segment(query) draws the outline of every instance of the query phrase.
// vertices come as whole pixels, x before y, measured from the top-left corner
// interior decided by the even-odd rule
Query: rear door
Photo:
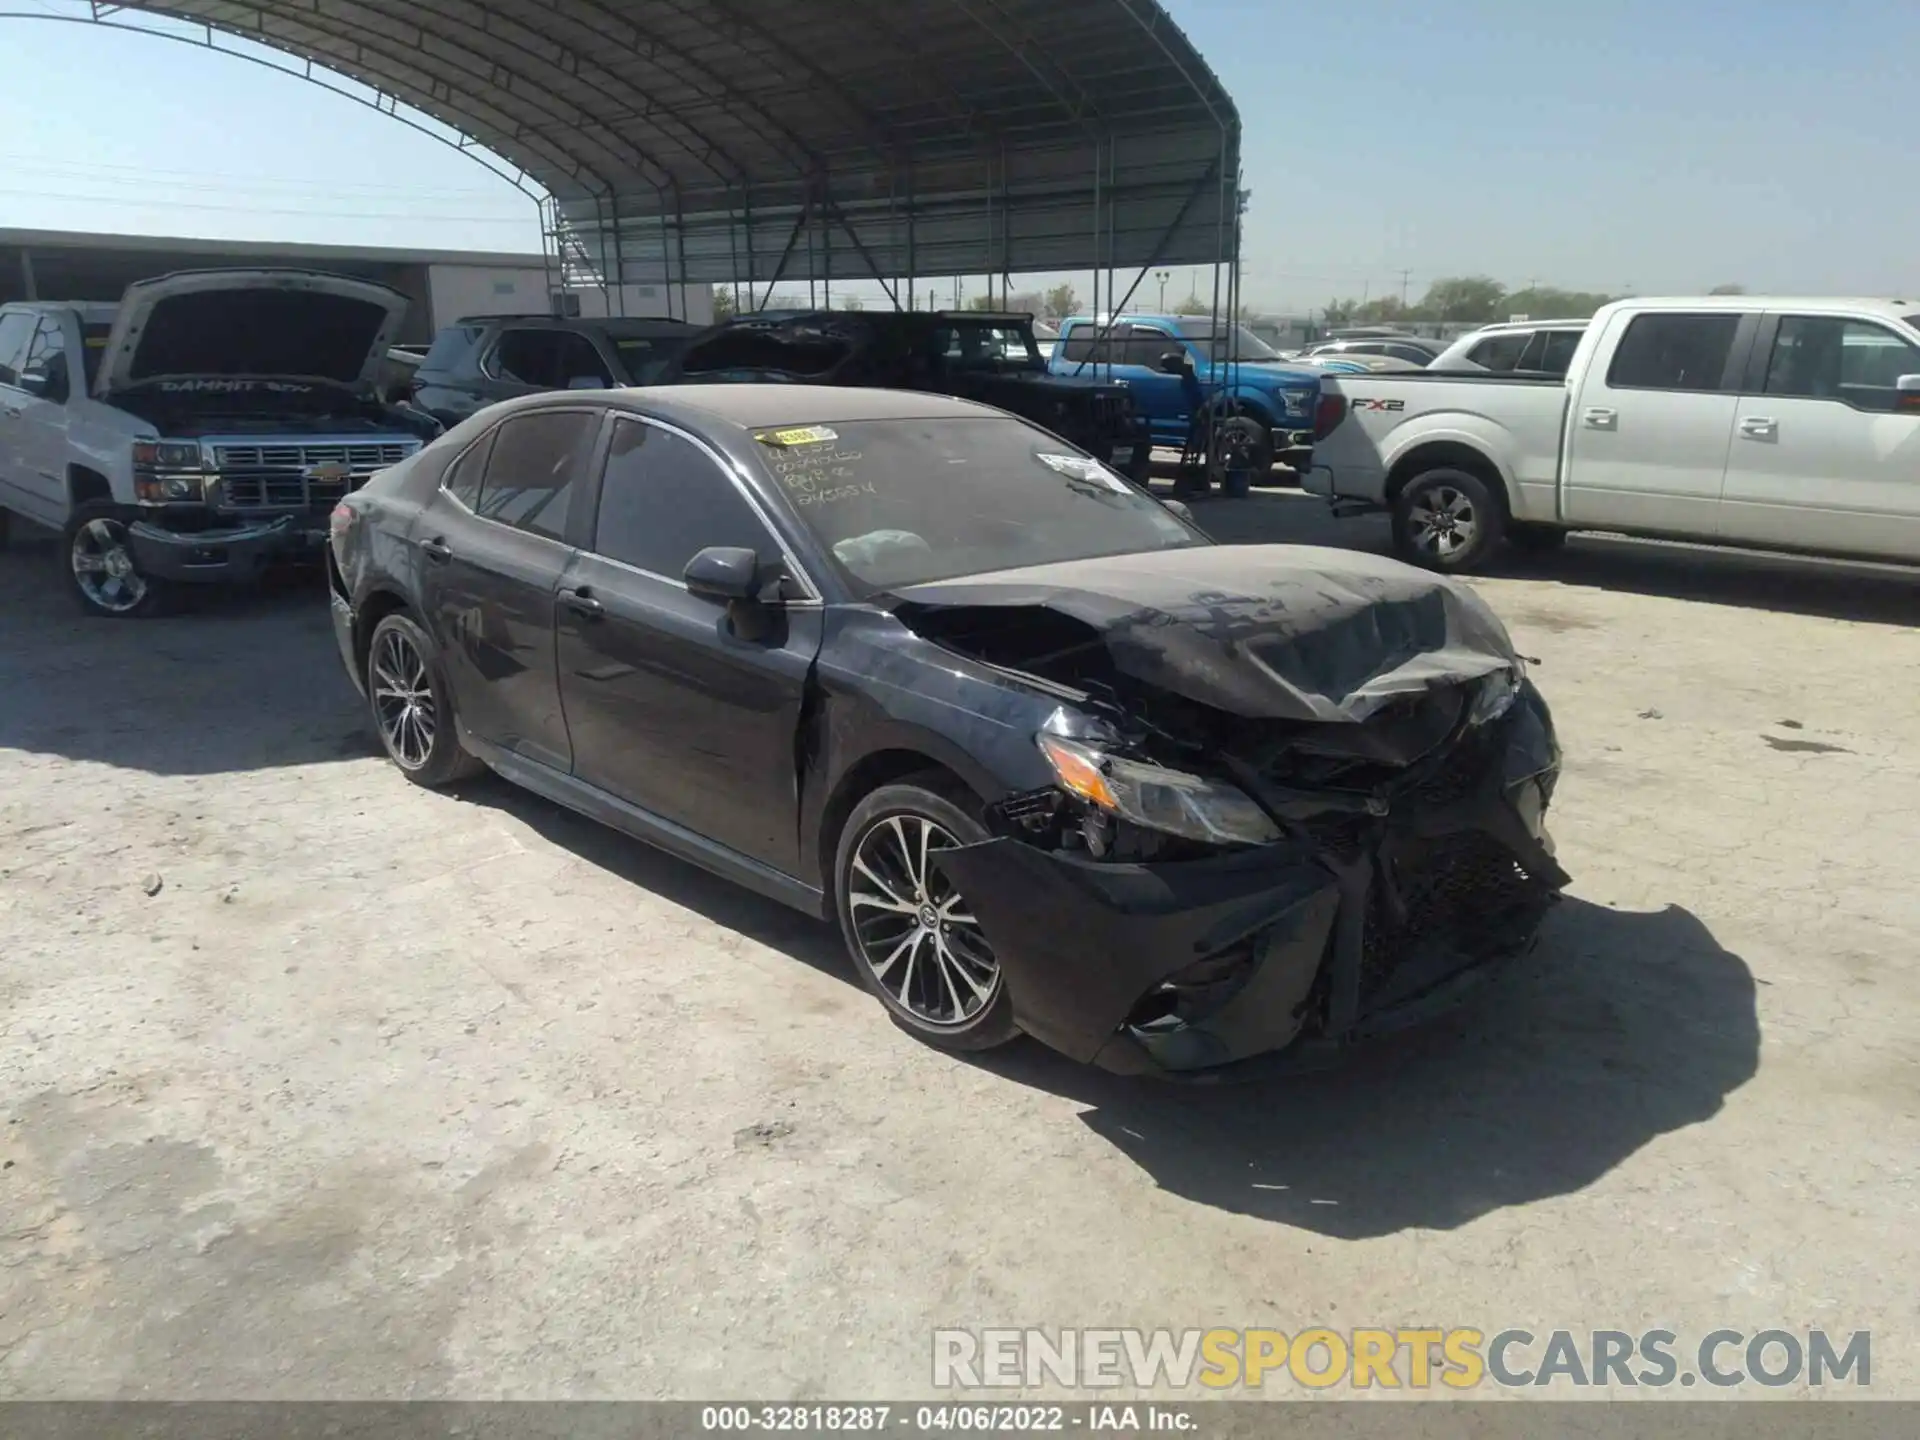
[[[589,547],[576,556],[567,574],[557,618],[560,683],[577,778],[724,847],[792,876],[798,870],[798,736],[806,684],[821,641],[821,607],[798,590],[760,639],[735,634],[726,607],[691,595],[680,578],[689,559],[708,545],[751,547],[768,567],[786,562],[774,530],[718,455],[697,439],[674,428],[621,414],[613,419]]]
[[[1899,376],[1920,373],[1920,345],[1891,324],[1865,317],[1788,312],[1766,315],[1737,415],[1722,507],[1722,537],[1736,542],[1920,560],[1920,413],[1897,413]]]
[[[1563,497],[1565,518],[1578,525],[1703,537],[1716,535],[1741,373],[1759,317],[1727,309],[1702,312],[1650,311],[1616,314],[1598,341],[1572,404]]]
[[[603,417],[596,409],[572,408],[530,411],[511,416],[481,437],[450,468],[438,494],[413,524],[411,540],[421,553],[421,592],[430,625],[440,645],[463,725],[485,741],[564,772],[571,766],[572,750],[561,709],[555,657],[554,607],[563,574],[575,552],[567,541],[570,510],[582,500]]]

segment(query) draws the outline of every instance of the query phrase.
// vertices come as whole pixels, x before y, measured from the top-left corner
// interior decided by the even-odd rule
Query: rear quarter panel
[[[1447,444],[1463,446],[1480,454],[1500,474],[1516,519],[1546,521],[1556,519],[1556,491],[1568,390],[1563,383],[1461,377],[1431,378],[1328,376],[1321,382],[1324,393],[1342,395],[1348,402],[1348,416],[1326,437],[1316,443],[1311,491],[1333,498],[1353,498],[1384,505],[1388,479],[1395,467],[1425,447]]]

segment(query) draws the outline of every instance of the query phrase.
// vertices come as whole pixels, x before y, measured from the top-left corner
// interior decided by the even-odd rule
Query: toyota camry
[[[1464,584],[1368,554],[1298,546],[1215,544],[1182,513],[1041,428],[972,402],[912,393],[783,385],[690,386],[533,396],[486,409],[350,495],[333,515],[329,573],[340,652],[392,762],[412,782],[439,787],[485,769],[838,926],[858,975],[898,1024],[935,1045],[978,1051],[1027,1033],[1072,1057],[1121,1071],[1217,1078],[1262,1057],[1315,1054],[1421,1018],[1531,945],[1565,878],[1544,827],[1560,763],[1549,712],[1497,618]]]

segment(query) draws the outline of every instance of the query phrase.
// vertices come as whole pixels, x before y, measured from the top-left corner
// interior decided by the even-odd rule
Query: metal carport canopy
[[[1239,174],[1239,116],[1215,76],[1156,0],[172,0],[118,7],[178,17],[263,44],[343,74],[451,127],[515,165],[552,197],[554,231],[573,278],[601,284],[948,275],[1219,262],[1233,253]]]

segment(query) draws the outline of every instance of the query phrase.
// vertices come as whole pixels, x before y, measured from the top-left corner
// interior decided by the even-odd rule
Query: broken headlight
[[[1517,661],[1514,667],[1495,671],[1482,678],[1476,685],[1467,720],[1468,726],[1480,726],[1492,723],[1508,713],[1518,696],[1523,672]]]
[[[1227,784],[1110,754],[1096,745],[1043,732],[1035,738],[1063,790],[1105,812],[1148,829],[1211,844],[1264,844],[1280,838],[1272,819],[1239,789]]]

